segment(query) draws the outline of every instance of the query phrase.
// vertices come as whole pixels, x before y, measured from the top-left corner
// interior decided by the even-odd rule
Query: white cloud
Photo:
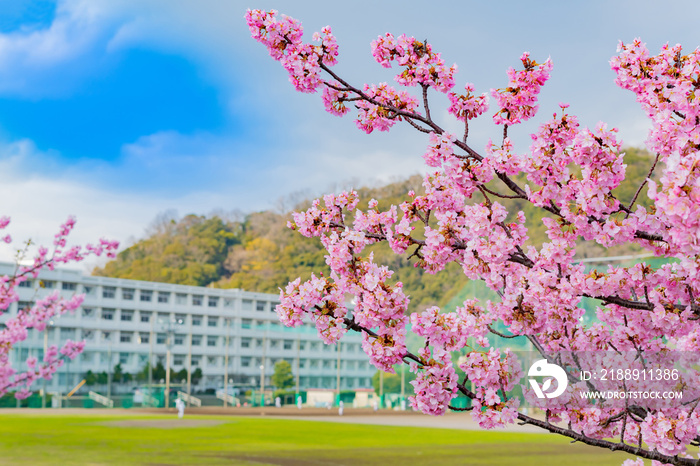
[[[223,204],[223,195],[204,191],[183,193],[179,196],[144,196],[139,193],[122,191],[112,186],[102,186],[82,180],[75,171],[68,176],[60,171],[52,174],[38,174],[31,168],[47,156],[37,151],[31,141],[24,140],[0,145],[0,198],[2,202],[0,216],[11,216],[12,222],[5,232],[10,233],[14,241],[11,245],[1,245],[0,250],[0,260],[11,260],[27,239],[31,239],[34,244],[50,246],[59,227],[70,215],[77,218],[76,228],[70,237],[72,244],[84,244],[97,241],[101,237],[120,241],[123,248],[142,235],[146,226],[161,212],[175,208],[181,212],[205,213]],[[90,261],[87,269],[93,267],[96,262]],[[84,178],[90,173],[82,173]]]

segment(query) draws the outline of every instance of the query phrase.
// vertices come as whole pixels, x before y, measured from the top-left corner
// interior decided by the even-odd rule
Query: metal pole
[[[173,323],[172,321],[168,323],[167,332],[167,336],[166,369],[166,381],[165,404],[166,410],[169,406],[170,386],[170,371],[171,349],[173,342],[173,338],[174,332]]]
[[[337,346],[337,378],[336,383],[337,397],[336,404],[338,404],[339,406],[340,398],[340,392],[341,370],[341,347],[342,343],[338,341]]]
[[[108,370],[109,368],[108,375],[108,390],[107,397],[111,399],[112,379],[112,373],[113,369],[112,364],[112,345],[110,340],[110,344],[108,348]]]
[[[192,371],[192,334],[193,330],[192,327],[192,323],[190,324],[189,341],[188,358],[187,381],[187,394],[188,392],[187,406],[189,407],[191,403],[191,393]]]
[[[296,393],[297,397],[299,395],[300,387],[300,334],[299,332],[297,335],[297,347],[296,370]]]
[[[150,331],[149,342],[150,343],[149,348],[148,376],[148,392],[149,400],[153,400],[153,387],[152,389],[153,381],[153,361],[154,339],[154,328],[155,314],[156,313],[152,312],[150,318],[151,327]]]
[[[226,340],[225,344],[226,348],[225,354],[224,381],[224,390],[223,405],[224,409],[227,405],[228,391],[228,378],[229,352],[230,334],[231,320],[226,318],[227,330]]]
[[[260,383],[261,399],[261,407],[264,406],[264,380],[265,376],[264,371],[265,367],[263,363],[260,367],[261,371]],[[264,363],[264,358],[263,361]]]
[[[48,349],[48,332],[49,328],[48,323],[44,331],[44,358],[46,358],[46,356]],[[46,408],[46,380],[44,377],[42,384],[43,385],[42,392],[42,408]]]
[[[17,355],[16,359],[16,363],[17,367],[19,367],[21,363],[21,345],[22,344],[18,343],[15,348],[15,351]],[[21,401],[20,399],[16,399],[16,407],[19,408],[21,407]]]
[[[383,408],[383,401],[384,387],[384,379],[383,375],[384,373],[381,369],[380,371],[380,396],[381,408]]]
[[[267,320],[264,324],[263,352],[261,370],[261,406],[264,406],[264,388],[265,376],[264,371],[266,360],[267,335],[267,327],[268,323]]]

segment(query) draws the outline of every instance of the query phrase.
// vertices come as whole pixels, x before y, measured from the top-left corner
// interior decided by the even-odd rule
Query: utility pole
[[[401,366],[401,409],[405,409],[405,371],[403,366]]]
[[[188,363],[187,374],[187,394],[188,392],[187,406],[189,407],[191,403],[191,393],[192,371],[192,332],[193,334],[192,321],[190,324],[189,340],[188,359],[187,365]]]
[[[341,370],[341,347],[342,343],[338,340],[337,347],[337,374],[336,385],[337,395],[336,404],[339,405],[340,399],[340,392]]]
[[[261,407],[265,406],[264,405],[264,383],[265,375],[264,371],[265,367],[263,363],[260,366],[261,373],[260,380],[261,401]],[[264,358],[263,361],[264,363]]]
[[[113,374],[112,373],[113,369],[112,362],[112,345],[111,340],[110,338],[110,343],[108,349],[108,370],[109,368],[108,377],[108,389],[107,398],[111,399],[112,381]]]
[[[151,325],[149,339],[149,351],[148,374],[148,392],[149,400],[153,400],[153,361],[154,339],[154,330],[155,312],[152,312],[150,318],[150,323]]]
[[[380,390],[379,397],[380,395],[381,408],[383,408],[384,401],[383,397],[384,393],[384,379],[383,374],[385,373],[381,370],[379,371],[380,377]]]
[[[264,326],[263,348],[262,363],[260,367],[261,369],[261,406],[264,406],[264,390],[265,374],[264,372],[266,360],[267,334],[267,321],[265,321]]]
[[[171,350],[173,342],[174,330],[173,323],[174,322],[170,321],[167,326],[167,337],[166,344],[167,348],[166,357],[166,377],[165,400],[165,406],[166,410],[169,406],[170,388],[170,378]]]
[[[49,327],[50,323],[44,328],[44,357],[45,359],[48,349],[48,335]],[[42,385],[43,385],[42,390],[42,408],[46,408],[46,396],[47,382],[45,378],[43,378]]]
[[[228,370],[229,364],[229,355],[230,335],[231,319],[226,319],[227,328],[227,332],[225,345],[226,347],[225,353],[224,376],[224,387],[223,408],[227,407],[228,393],[228,380],[229,374]]]
[[[300,352],[301,334],[297,332],[297,347],[296,370],[296,394],[298,397],[300,390]]]

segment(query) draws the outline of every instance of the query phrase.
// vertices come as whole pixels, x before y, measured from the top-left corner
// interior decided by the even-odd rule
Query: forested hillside
[[[206,216],[189,215],[179,220],[159,221],[151,228],[150,235],[125,250],[103,268],[94,270],[95,275],[201,286],[209,286],[275,293],[296,277],[308,278],[311,272],[329,272],[324,259],[324,250],[318,240],[306,238],[285,227],[291,215],[265,211],[248,214],[239,220],[226,220],[218,216]],[[412,311],[420,310],[432,305],[444,305],[468,282],[456,264],[450,264],[446,270],[436,275],[426,274],[422,269],[413,267],[407,256],[396,256],[385,243],[371,246],[376,261],[396,271],[394,277],[404,283],[404,289],[412,298]],[[409,190],[421,191],[421,177],[416,176],[378,188],[358,188],[361,200],[360,208],[365,208],[372,197],[380,201],[379,208],[384,209],[393,204],[400,204]],[[647,153],[636,149],[627,149],[626,157],[628,180],[616,192],[617,197],[627,203],[632,199],[640,183],[646,176],[654,159]],[[519,210],[524,210],[530,230],[530,244],[540,245],[546,238],[540,210],[521,200],[499,199],[514,215]],[[600,254],[595,245],[577,250],[579,256],[595,256]],[[645,188],[639,197],[641,203],[649,205]],[[635,252],[629,248],[614,252],[622,254]],[[494,184],[493,189],[503,191],[502,187]],[[307,201],[296,208],[306,208]]]

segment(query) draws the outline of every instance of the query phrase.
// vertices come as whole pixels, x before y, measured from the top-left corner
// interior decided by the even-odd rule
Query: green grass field
[[[193,464],[290,465],[536,465],[620,465],[627,456],[578,444],[572,444],[553,435],[466,431],[405,427],[376,426],[262,418],[207,416],[190,416],[185,419],[189,422],[194,419],[221,424],[184,427],[173,427],[178,421],[171,416],[112,416],[2,415],[0,426],[0,464],[21,465],[130,464],[168,465]]]

